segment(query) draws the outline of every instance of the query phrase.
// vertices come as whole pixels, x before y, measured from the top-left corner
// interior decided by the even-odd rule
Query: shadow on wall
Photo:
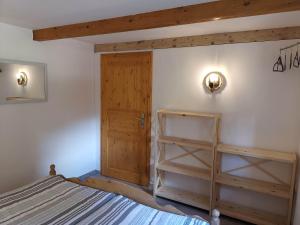
[[[98,119],[95,103],[95,82],[93,45],[75,40],[59,40],[51,42],[38,42],[32,41],[32,31],[0,23],[1,36],[0,41],[0,58],[7,58],[28,61],[39,61],[47,64],[48,92],[48,101],[44,103],[33,103],[13,105],[0,105],[0,175],[1,179],[0,192],[6,191],[34,180],[48,174],[49,163],[56,163],[58,172],[70,176],[79,176],[96,168],[96,154],[99,129],[97,129]]]
[[[96,156],[98,149],[96,148],[98,135],[95,124],[97,123],[97,119],[93,118],[89,119],[75,120],[59,128],[56,127],[55,130],[50,133],[45,133],[39,140],[40,140],[38,148],[41,149],[38,168],[43,168],[43,173],[39,172],[39,176],[42,176],[48,172],[48,167],[51,163],[55,163],[58,173],[68,177],[78,176],[96,169]],[[91,164],[92,161],[95,164]]]
[[[0,187],[0,192],[4,192],[25,184],[34,180],[40,177],[48,175],[50,163],[56,163],[58,172],[68,177],[75,176],[79,176],[92,170],[96,169],[97,134],[98,134],[96,126],[98,119],[90,115],[91,119],[87,118],[89,113],[78,113],[74,111],[64,110],[51,113],[47,113],[46,103],[38,103],[40,104],[13,105],[1,106],[1,117],[5,119],[5,114],[10,112],[9,108],[14,111],[13,115],[6,115],[7,120],[1,120],[0,135],[1,149],[0,166],[1,164],[0,176],[2,181]],[[31,114],[33,108],[39,113]]]

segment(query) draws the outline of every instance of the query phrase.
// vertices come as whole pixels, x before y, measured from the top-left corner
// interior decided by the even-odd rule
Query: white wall
[[[0,58],[16,60],[30,61],[46,63],[48,72],[48,102],[10,105],[0,105],[0,193],[16,187],[48,174],[48,166],[52,163],[57,164],[57,171],[68,177],[81,175],[97,168],[97,152],[98,132],[97,125],[98,118],[95,107],[94,84],[94,61],[93,46],[88,44],[73,40],[64,40],[48,42],[32,42],[32,31],[4,24],[0,24]]]
[[[154,50],[153,99],[153,111],[162,108],[217,112],[222,112],[222,141],[226,143],[248,146],[252,146],[297,152],[299,148],[300,120],[299,114],[300,106],[300,76],[299,70],[293,70],[282,73],[272,73],[272,66],[278,56],[278,49],[296,41],[272,42],[175,49],[159,50]],[[66,176],[76,176],[97,168],[99,164],[99,70],[99,59],[93,57],[92,46],[77,41],[67,40],[40,43],[32,41],[31,31],[2,24],[0,24],[0,57],[4,58],[48,63],[48,102],[32,104],[8,105],[0,105],[0,175],[1,179],[0,192],[7,190],[47,174],[49,164],[53,162],[57,164],[58,170]],[[210,70],[221,70],[227,78],[227,86],[221,94],[212,96],[204,92],[202,85],[203,78]],[[94,96],[94,87],[98,90]],[[296,215],[296,219],[300,220],[300,215]]]
[[[154,50],[153,113],[162,108],[166,108],[193,111],[216,112],[222,113],[221,141],[225,143],[244,146],[250,146],[278,150],[298,152],[300,129],[300,118],[299,114],[300,108],[300,69],[293,69],[283,73],[276,73],[272,72],[273,63],[277,60],[280,48],[296,42],[297,41],[281,41],[273,42],[241,44],[161,50]],[[256,198],[261,200],[258,206],[265,207],[272,211],[281,212],[284,205],[272,198],[268,198],[269,202],[259,195],[253,195],[247,196],[242,193],[237,199],[237,194],[224,190],[225,198],[233,200],[243,201],[248,205],[257,205]],[[206,74],[215,70],[223,72],[227,80],[227,85],[223,92],[213,96],[205,92],[202,86],[203,79]],[[253,170],[251,175],[263,177],[267,177],[258,171]],[[232,160],[228,162],[240,164],[240,162]],[[284,177],[283,171],[276,171],[280,174]],[[181,127],[179,128],[189,130],[190,127]]]
[[[295,69],[282,73],[275,73],[271,71],[279,53],[279,48],[296,42],[294,41],[273,42],[242,44],[178,49],[158,50],[154,52],[154,74],[153,97],[153,109],[170,108],[199,111],[218,112],[222,113],[222,142],[227,143],[241,145],[261,147],[282,150],[297,151],[299,142],[300,122],[299,112],[300,108],[300,90],[299,86],[300,80],[300,69]],[[205,93],[202,84],[203,77],[211,70],[221,70],[227,78],[227,86],[223,92],[214,96]]]
[[[277,59],[280,48],[294,43],[297,41],[280,41],[274,42],[240,44],[189,48],[154,50],[153,95],[152,109],[155,116],[158,109],[163,108],[191,111],[218,112],[222,114],[221,142],[243,146],[258,147],[276,150],[298,152],[300,129],[300,118],[299,114],[300,106],[300,69],[292,69],[280,74],[272,71],[273,65]],[[243,201],[248,205],[265,208],[281,214],[287,203],[260,195],[251,195],[247,196],[242,193],[237,198],[235,192],[224,190],[225,197],[230,200]],[[205,92],[202,85],[203,79],[207,73],[215,70],[220,71],[224,74],[227,80],[227,85],[223,92],[213,96]],[[200,186],[195,182],[189,179],[184,182],[177,178],[177,184],[189,183],[185,188],[206,192],[207,187],[200,190]],[[152,164],[156,146],[155,142],[157,126],[156,118],[152,118]],[[257,170],[241,171],[247,175],[253,175],[268,180],[266,175]],[[274,172],[284,179],[289,168],[284,167]],[[190,122],[188,128],[180,125],[180,132],[187,131],[194,125]],[[232,162],[241,165],[246,163],[230,159],[227,165],[231,166]],[[278,165],[268,164],[264,168],[274,169]],[[300,215],[296,215],[296,221],[300,220]],[[100,62],[98,54],[95,62]],[[175,177],[171,177],[176,181]]]
[[[296,42],[296,41],[285,41],[228,45],[158,50],[154,50],[153,95],[152,109],[155,116],[158,109],[165,108],[192,111],[217,112],[222,113],[222,127],[221,138],[222,142],[230,144],[286,151],[299,152],[300,118],[299,114],[300,106],[300,69],[294,69],[281,73],[275,73],[271,70],[278,57],[279,49]],[[228,199],[241,200],[250,205],[257,206],[281,213],[286,204],[273,198],[257,195],[246,196],[242,194],[237,198],[235,193],[225,190]],[[203,78],[209,72],[215,70],[223,72],[227,80],[227,85],[223,92],[213,96],[205,92],[202,85]],[[152,135],[152,163],[156,146],[155,142],[156,136],[156,119],[153,117]],[[252,170],[250,175],[258,176],[263,179],[268,179],[261,171]],[[275,172],[284,178],[289,168],[284,168]],[[197,189],[201,188],[194,182],[188,189]],[[266,168],[274,169],[274,164],[266,164]],[[192,127],[187,127],[180,126],[180,130],[188,130]],[[256,199],[263,199],[261,204],[257,204]],[[187,179],[186,183],[181,180],[181,184],[193,182]],[[95,60],[99,62],[99,54]]]

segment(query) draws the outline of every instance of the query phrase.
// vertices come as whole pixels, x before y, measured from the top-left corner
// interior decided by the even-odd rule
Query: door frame
[[[99,69],[100,75],[100,81],[101,85],[100,96],[101,94],[100,101],[100,120],[101,124],[100,129],[100,141],[101,139],[100,148],[100,158],[101,164],[100,173],[102,174],[103,167],[104,163],[103,162],[104,158],[102,157],[103,155],[103,147],[105,143],[105,137],[103,137],[103,120],[104,108],[102,104],[103,104],[103,84],[104,84],[102,75],[103,69],[102,64],[103,56],[110,56],[119,55],[134,54],[141,53],[146,54],[144,53],[149,53],[150,57],[150,67],[149,82],[147,86],[147,110],[146,115],[147,113],[146,121],[148,121],[145,126],[146,132],[146,162],[147,160],[146,166],[147,178],[146,176],[147,181],[144,186],[149,186],[150,184],[150,172],[151,142],[152,112],[152,94],[153,72],[153,51],[140,51],[138,52],[113,53],[101,54],[100,55],[100,71]]]

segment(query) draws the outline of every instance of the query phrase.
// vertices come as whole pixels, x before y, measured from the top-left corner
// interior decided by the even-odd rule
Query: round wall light
[[[27,79],[27,74],[24,72],[20,72],[18,75],[17,81],[18,85],[22,86],[26,86],[27,85],[28,77]]]
[[[225,78],[223,74],[219,72],[210,72],[205,76],[203,86],[204,84],[205,89],[211,93],[213,93],[217,91],[221,91],[224,86],[225,82]]]

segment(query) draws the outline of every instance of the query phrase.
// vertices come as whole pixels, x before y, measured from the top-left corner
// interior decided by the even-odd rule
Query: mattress
[[[42,225],[55,224],[59,225],[66,224],[94,225],[98,224],[105,225],[199,225],[210,225],[206,221],[186,216],[182,216],[157,210],[138,203],[124,196],[106,192],[83,186],[66,181],[62,176],[53,176],[41,179],[31,184],[7,193],[0,195],[0,224],[11,225],[15,224],[34,225]]]

